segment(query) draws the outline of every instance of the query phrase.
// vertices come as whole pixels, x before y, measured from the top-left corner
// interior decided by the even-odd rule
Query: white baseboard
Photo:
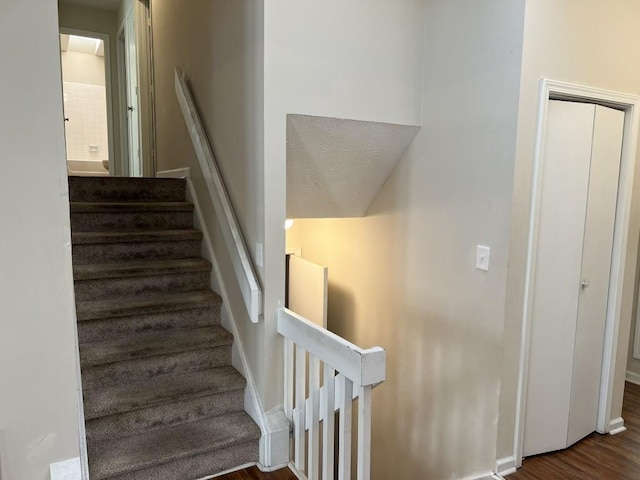
[[[504,476],[509,475],[516,472],[517,468],[517,464],[515,456],[511,456],[496,460],[496,474],[500,476]]]
[[[185,168],[170,169],[172,170],[156,171],[156,178],[191,178],[191,171],[190,167],[183,167]]]
[[[50,464],[50,480],[79,480],[83,479],[81,471],[82,471],[80,458],[76,457],[71,459]]]
[[[252,467],[256,465],[255,463],[246,463],[248,464],[241,465],[225,471],[217,473],[217,474],[204,477],[198,480],[208,480],[226,475],[242,470]]]
[[[609,422],[609,434],[611,435],[615,435],[623,432],[627,430],[625,426],[624,425],[624,419],[621,417],[617,417],[619,418],[614,419]]]
[[[458,480],[504,480],[502,477],[493,472],[486,472],[488,473],[477,474],[466,477]]]
[[[628,382],[638,385],[640,385],[640,374],[635,373],[627,370],[625,380]]]
[[[234,338],[232,349],[232,365],[245,377],[247,384],[245,391],[244,406],[245,410],[261,429],[262,435],[260,441],[260,460],[258,467],[265,472],[285,467],[289,464],[289,438],[290,426],[282,409],[265,412],[257,392],[257,387],[247,360],[238,330],[236,326],[237,322],[228,302],[223,300],[222,325],[233,334]],[[193,183],[190,178],[190,169],[186,168],[157,173],[169,176],[186,173],[188,198],[194,205],[196,227],[202,231],[203,237],[203,256],[212,263],[213,269],[211,279],[211,284],[224,300],[228,298],[227,291],[213,247],[206,221],[201,209]]]
[[[293,464],[294,463],[289,463],[288,467],[295,476],[300,480],[307,480],[307,477],[302,474],[297,470]]]

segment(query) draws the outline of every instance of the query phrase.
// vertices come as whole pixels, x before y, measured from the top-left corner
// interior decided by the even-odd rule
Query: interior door
[[[606,311],[624,118],[624,112],[593,105],[572,102],[550,101],[548,113],[542,192],[535,264],[531,339],[523,453],[527,456],[565,448],[595,430],[599,397]]]
[[[142,175],[142,164],[140,138],[140,114],[138,92],[137,53],[134,12],[131,8],[126,15],[125,20],[124,36],[125,46],[125,64],[126,82],[128,151],[129,162],[128,166],[129,176],[138,177]]]
[[[328,289],[328,268],[315,264],[295,255],[289,256],[289,267],[288,308],[292,311],[300,315],[322,327],[327,329]]]

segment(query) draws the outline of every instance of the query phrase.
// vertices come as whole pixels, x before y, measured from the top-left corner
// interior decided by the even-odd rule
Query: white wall
[[[276,342],[274,310],[284,303],[284,268],[283,255],[285,240],[284,225],[286,196],[286,114],[298,114],[414,125],[422,124],[422,61],[424,33],[424,0],[355,0],[351,1],[329,0],[300,2],[296,0],[273,0],[265,3],[264,22],[264,89],[265,93],[264,122],[264,153],[265,277],[265,311],[267,315],[267,342]],[[281,402],[282,392],[273,387],[269,392],[269,405]],[[273,356],[268,360],[274,365],[281,364],[281,352],[271,349],[266,353]]]
[[[76,348],[67,184],[65,159],[57,12],[57,3],[53,0],[4,0],[0,7],[0,57],[3,61],[0,97],[3,114],[0,120],[0,143],[2,147],[3,171],[0,181],[0,217],[3,225],[0,240],[0,300],[3,312],[0,321],[0,458],[4,478],[11,480],[48,480],[49,463],[79,456],[77,403],[79,383],[76,373]],[[16,38],[20,38],[23,49],[16,49]]]
[[[640,35],[637,27],[640,22],[640,4],[623,0],[606,1],[588,0],[577,2],[570,0],[539,0],[534,2],[526,2],[526,11],[515,172],[509,263],[507,310],[505,328],[500,423],[499,427],[498,458],[513,455],[513,440],[518,361],[521,329],[523,293],[525,273],[527,223],[529,218],[531,175],[537,114],[538,87],[541,78],[548,78],[635,94],[640,93],[640,64],[633,59],[640,48]],[[612,418],[618,417],[621,411],[624,376],[627,359],[628,339],[632,311],[640,221],[640,202],[634,197],[631,216],[619,341]],[[640,187],[640,170],[636,168],[635,195]]]
[[[269,370],[265,362],[264,324],[252,325],[245,309],[221,232],[215,225],[215,214],[208,202],[208,193],[176,98],[174,86],[174,69],[178,65],[187,75],[249,249],[253,254],[255,243],[264,241],[263,211],[262,116],[263,94],[262,71],[262,2],[255,0],[194,0],[187,3],[180,0],[154,0],[151,5],[154,30],[154,58],[156,90],[156,114],[158,171],[191,166],[192,177],[207,218],[213,227],[210,232],[229,296],[228,301],[236,315],[241,338],[261,394],[268,388],[277,388],[281,381],[268,376],[282,374],[282,365],[271,365]],[[258,269],[259,276],[264,280],[264,269]]]
[[[61,57],[63,80],[65,82],[79,83],[105,87],[105,66],[104,57],[99,56],[92,54],[70,51],[61,52]]]
[[[420,81],[417,104],[423,119],[421,131],[369,210],[369,216],[361,219],[296,220],[287,243],[302,247],[303,257],[329,267],[329,328],[364,347],[382,345],[387,351],[387,381],[375,390],[373,402],[373,479],[457,479],[494,469],[497,430],[511,199],[520,71],[524,2],[508,0],[459,1],[427,0],[424,51],[417,47],[416,70],[424,70],[424,79]],[[490,272],[474,269],[475,247],[479,244],[491,246]],[[405,27],[410,32],[420,20],[421,12],[407,12]]]

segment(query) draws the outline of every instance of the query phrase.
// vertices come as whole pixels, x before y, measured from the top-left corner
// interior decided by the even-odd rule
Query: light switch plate
[[[489,270],[490,256],[490,247],[486,246],[478,245],[477,247],[476,262],[476,268],[480,270],[487,271]]]

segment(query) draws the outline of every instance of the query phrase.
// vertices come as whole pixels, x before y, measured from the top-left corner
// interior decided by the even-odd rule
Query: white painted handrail
[[[212,203],[226,244],[250,319],[254,324],[259,321],[263,313],[262,291],[247,249],[228,194],[214,156],[196,106],[185,75],[180,69],[175,68],[175,91],[200,164]]]
[[[386,358],[385,350],[379,347],[364,350],[335,334],[284,308],[278,311],[278,331],[285,339],[285,412],[293,424],[294,446],[293,464],[300,474],[311,480],[334,480],[336,470],[339,480],[351,480],[351,445],[352,441],[351,422],[353,413],[352,402],[357,399],[358,444],[356,473],[358,480],[370,480],[371,425],[371,389],[385,380]],[[337,460],[335,456],[334,434],[338,427]],[[339,423],[335,424],[336,411],[339,415]]]

